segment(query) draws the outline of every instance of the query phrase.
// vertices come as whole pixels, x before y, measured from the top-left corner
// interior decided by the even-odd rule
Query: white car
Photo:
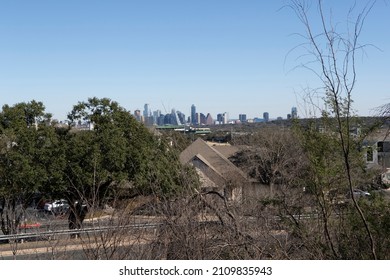
[[[358,189],[354,189],[353,191],[353,195],[355,198],[366,197],[372,195],[369,192]]]
[[[55,214],[66,213],[69,209],[70,207],[68,203],[65,199],[59,199],[61,200],[56,200],[50,203],[45,203],[44,208],[45,211],[51,212]]]

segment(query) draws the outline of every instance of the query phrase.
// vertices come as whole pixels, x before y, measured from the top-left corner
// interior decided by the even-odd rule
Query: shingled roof
[[[214,149],[221,153],[224,157],[229,158],[234,155],[239,151],[239,148],[237,146],[233,146],[227,143],[223,143],[205,142]]]
[[[227,179],[235,178],[237,180],[244,182],[248,180],[245,174],[237,167],[225,156],[215,148],[204,141],[200,138],[195,141],[180,154],[180,160],[182,164],[186,164],[191,162],[195,158],[202,161],[206,165],[224,178]]]

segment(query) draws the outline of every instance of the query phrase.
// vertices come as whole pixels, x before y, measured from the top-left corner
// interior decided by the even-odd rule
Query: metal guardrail
[[[158,226],[162,225],[162,223],[139,223],[135,224],[120,226],[104,226],[85,228],[78,229],[72,230],[58,230],[38,231],[31,233],[23,233],[11,235],[0,235],[0,242],[8,241],[25,240],[29,239],[34,240],[45,238],[50,238],[55,236],[70,235],[90,234],[95,233],[99,233],[111,230],[118,230],[129,229],[133,228],[138,229],[154,228]],[[319,213],[308,213],[306,214],[295,215],[289,216],[285,216],[285,218],[289,219],[293,218],[299,220],[316,219],[319,217]],[[283,218],[275,215],[274,220],[279,221]]]
[[[153,228],[162,224],[158,223],[148,224],[140,224],[120,226],[109,226],[90,228],[84,228],[72,230],[60,230],[40,232],[28,233],[23,233],[10,235],[6,235],[0,236],[0,241],[12,241],[21,240],[34,239],[45,238],[43,237],[49,238],[54,236],[69,235],[75,235],[84,234],[99,233],[111,230],[118,230],[136,228],[140,229],[141,228],[145,229],[148,228]]]

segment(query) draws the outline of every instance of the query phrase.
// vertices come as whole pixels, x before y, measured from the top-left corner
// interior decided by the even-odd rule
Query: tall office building
[[[162,126],[166,123],[164,122],[165,120],[165,116],[164,114],[160,114],[157,120],[157,125]]]
[[[171,112],[171,119],[170,124],[175,125],[182,125],[181,121],[178,114],[178,110],[177,112],[175,109],[172,109]]]
[[[223,124],[228,124],[229,120],[229,114],[226,112],[224,112],[223,115]]]
[[[297,112],[297,108],[296,107],[292,107],[291,112],[291,117],[292,119],[296,119],[298,117]]]
[[[239,119],[241,123],[243,123],[247,122],[247,115],[245,114],[239,114]]]
[[[195,124],[193,125],[197,124],[196,110],[196,106],[193,104],[191,107],[191,124]]]
[[[150,117],[151,113],[150,112],[149,104],[145,104],[144,107],[143,115],[145,119],[146,118]]]
[[[214,123],[214,121],[210,113],[208,113],[206,119],[206,125],[213,125]]]
[[[177,116],[182,126],[183,125],[186,123],[185,114],[179,111],[176,111]]]
[[[222,113],[221,113],[217,115],[217,120],[218,124],[228,124],[229,122],[229,114],[226,112]]]
[[[206,124],[206,115],[202,114],[204,113],[199,113],[198,116],[198,123],[204,125],[202,124]]]
[[[161,114],[161,111],[159,110],[157,110],[153,112],[153,124],[158,124],[158,120]]]
[[[218,124],[222,124],[223,122],[223,113],[222,115],[221,113],[217,115],[217,120]]]
[[[268,112],[264,112],[263,115],[264,122],[269,122],[269,113]]]

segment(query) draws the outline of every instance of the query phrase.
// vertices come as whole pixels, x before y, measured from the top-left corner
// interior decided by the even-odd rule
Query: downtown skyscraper
[[[196,106],[193,104],[192,103],[191,110],[191,124],[195,125],[198,124],[197,116],[196,111]]]

